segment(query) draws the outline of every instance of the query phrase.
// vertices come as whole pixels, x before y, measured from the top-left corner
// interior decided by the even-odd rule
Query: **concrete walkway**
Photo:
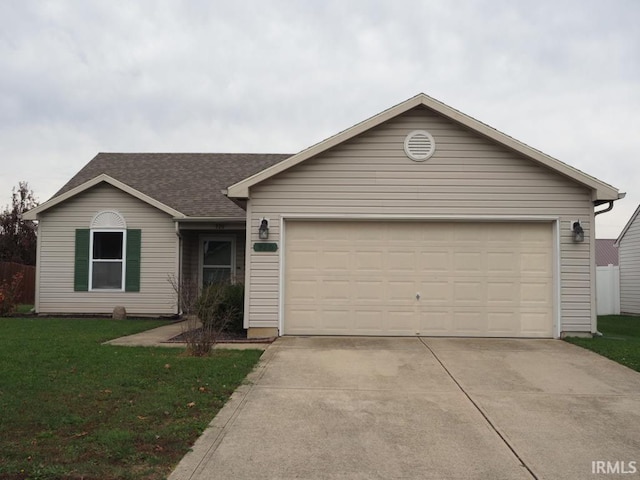
[[[187,321],[185,320],[135,334],[115,339],[105,342],[105,344],[124,346],[139,346],[150,347],[155,346],[179,348],[185,348],[186,344],[182,342],[169,342],[170,339],[179,335],[185,331],[187,327]],[[246,343],[230,342],[228,343],[222,342],[215,345],[215,348],[242,349],[264,349],[270,344],[256,342]]]
[[[565,479],[612,478],[612,475],[598,474],[599,462],[607,462],[629,471],[640,466],[640,374],[590,352],[558,340],[437,339],[400,338],[309,338],[283,337],[268,347],[246,385],[241,386],[170,476],[170,480],[201,480],[215,478],[251,479],[255,478],[354,479]]]

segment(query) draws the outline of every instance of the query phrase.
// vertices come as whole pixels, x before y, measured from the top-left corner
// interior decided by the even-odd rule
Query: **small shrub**
[[[14,313],[18,304],[18,298],[20,295],[20,288],[23,278],[23,274],[20,272],[14,274],[10,284],[5,279],[0,286],[0,316],[6,316]]]
[[[227,300],[229,284],[216,283],[204,288],[197,300],[195,306],[196,316],[190,315],[191,321],[187,322],[190,326],[187,332],[187,349],[192,355],[201,356],[209,354],[212,348],[219,340],[223,333],[231,323],[235,313],[234,307]],[[193,329],[194,317],[197,321],[194,323],[201,323],[202,327],[199,329]]]
[[[229,321],[226,327],[226,332],[242,333],[244,329],[243,326],[244,302],[245,290],[243,284],[228,284],[223,286],[222,301],[219,306],[217,315],[225,316],[229,318]]]
[[[208,286],[200,290],[195,282],[178,282],[175,277],[169,277],[169,281],[176,293],[180,307],[187,320],[184,325],[183,332],[183,338],[187,346],[187,353],[194,356],[201,356],[208,355],[213,347],[220,339],[223,334],[228,332],[239,333],[243,332],[244,290],[244,284],[216,283]]]

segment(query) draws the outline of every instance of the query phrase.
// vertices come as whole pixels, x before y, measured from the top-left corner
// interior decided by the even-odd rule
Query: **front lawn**
[[[586,338],[579,338],[571,337],[565,339],[569,342],[588,349],[607,357],[621,364],[640,372],[640,317],[616,315],[598,316],[598,329],[603,335],[602,337]]]
[[[158,479],[166,477],[257,362],[261,354],[258,350],[220,350],[205,358],[184,357],[182,349],[104,346],[100,344],[106,340],[156,327],[167,322],[143,320],[0,318],[0,479]]]

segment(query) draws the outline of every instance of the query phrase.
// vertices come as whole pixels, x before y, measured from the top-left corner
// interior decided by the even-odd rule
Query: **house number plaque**
[[[253,247],[255,252],[276,252],[277,250],[277,243],[254,243]]]

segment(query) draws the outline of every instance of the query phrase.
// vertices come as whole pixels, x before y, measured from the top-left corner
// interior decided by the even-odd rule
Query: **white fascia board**
[[[187,217],[181,216],[183,217],[175,217],[172,219],[179,223],[197,223],[201,222],[206,223],[236,223],[240,222],[244,223],[246,220],[246,216],[238,217]]]
[[[250,187],[284,171],[349,139],[419,105],[429,108],[452,120],[469,128],[478,133],[495,141],[592,189],[593,193],[593,200],[618,200],[618,190],[613,187],[531,147],[473,118],[426,95],[421,93],[319,143],[229,187],[226,192],[229,197],[238,198],[248,198]]]
[[[386,110],[376,115],[314,145],[258,173],[227,188],[227,196],[235,198],[248,198],[250,187],[284,171],[345,141],[413,108],[422,103],[421,94]]]
[[[618,247],[621,241],[628,230],[634,222],[636,218],[640,213],[640,205],[639,205],[634,212],[627,223],[614,243],[614,246]]]
[[[37,215],[93,187],[102,182],[107,183],[170,215],[174,218],[183,218],[186,216],[178,211],[131,187],[120,181],[113,178],[106,174],[100,174],[92,179],[60,195],[55,197],[25,213],[23,217],[26,220],[37,220]]]

